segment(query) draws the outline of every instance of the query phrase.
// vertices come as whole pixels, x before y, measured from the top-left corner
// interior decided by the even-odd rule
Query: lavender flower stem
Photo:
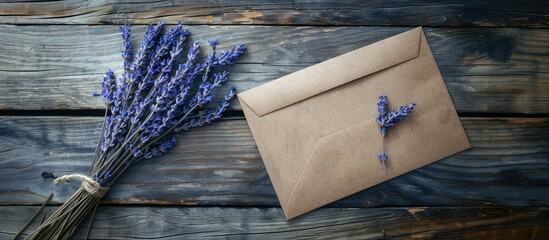
[[[175,116],[177,117],[181,115],[183,113],[185,113],[183,117],[178,121],[178,125],[179,124],[192,112],[193,112],[194,109],[200,105],[198,104],[197,104],[191,108],[192,109],[186,112],[183,112]],[[213,89],[220,86],[221,83],[217,83],[213,85],[212,84],[212,89]],[[175,128],[175,127],[171,129],[169,130],[171,130]],[[176,123],[175,125],[177,125]]]
[[[382,137],[381,146],[381,153],[385,153],[384,148],[384,137]],[[387,161],[382,161],[383,168],[384,172],[385,175],[386,173],[386,164],[385,162]]]
[[[177,125],[178,124],[176,124],[166,131],[161,135],[148,143],[142,148],[146,148],[148,147],[159,139],[160,139],[166,135],[174,129]],[[199,104],[195,104],[183,117],[178,120],[178,123],[181,123],[189,114],[193,112],[195,108],[199,106]],[[116,161],[113,160],[119,158],[114,156],[112,156],[109,164],[104,170],[103,168],[102,174],[105,174],[106,169],[111,169],[112,164]],[[131,156],[131,154],[127,153],[125,153],[122,157],[123,161],[117,161],[115,162],[120,162],[122,163],[127,161]],[[113,172],[118,172],[120,165],[124,165],[125,164],[121,164],[116,167],[115,167]],[[132,135],[133,137],[137,131]],[[123,149],[121,146],[119,150]],[[152,114],[148,116],[152,116]]]
[[[123,172],[130,166],[142,159],[144,158],[142,157],[138,158],[134,160],[131,164],[123,164],[128,161],[129,161],[129,159],[133,157],[132,154],[127,153],[122,157],[123,161],[117,161],[121,164],[119,164],[112,170],[113,172],[113,177],[110,182],[114,182],[121,174]]]
[[[73,212],[71,211],[74,210],[75,207],[79,205],[80,204],[75,204],[75,205],[65,211],[57,216],[53,216],[48,219],[50,221],[45,222],[41,227],[34,231],[40,230],[39,229],[47,226],[53,223],[58,220],[65,215],[66,215]],[[84,198],[81,198],[78,203],[80,203],[84,201]],[[54,217],[56,218],[51,218]]]
[[[106,158],[108,163],[109,164],[103,164],[104,167],[98,170],[99,176],[103,176],[109,168],[111,170],[111,166],[116,162],[124,162],[127,160],[126,156],[130,156],[132,155],[128,152],[124,152],[124,153],[121,158],[124,160],[122,161],[117,161],[121,152],[128,143],[130,140],[130,144],[133,139],[134,141],[134,136],[139,132],[137,131],[127,138],[125,142],[120,145],[120,147],[116,148],[114,153],[110,155],[110,156]]]
[[[193,106],[183,117],[178,120],[178,124],[175,124],[166,131],[163,134],[156,138],[154,139],[156,140],[160,139],[166,135],[174,129],[175,129],[177,125],[183,121],[190,113],[194,111],[195,108],[199,106],[199,104],[197,104]],[[151,141],[146,145],[143,147],[145,148],[151,145],[154,141],[155,140]]]
[[[384,151],[384,138],[387,133],[389,128],[393,126],[398,122],[403,121],[405,117],[411,113],[414,108],[416,104],[412,102],[410,105],[405,106],[401,106],[396,110],[387,111],[388,107],[388,97],[384,95],[381,95],[378,97],[377,108],[378,113],[376,117],[376,121],[380,126],[380,133],[382,136],[381,148],[382,152],[378,154],[378,159],[382,162],[384,173],[386,174],[386,162],[388,158],[389,154]]]
[[[105,129],[105,126],[106,120],[104,120],[102,124],[102,127],[100,133],[100,138],[97,144],[92,162],[88,175],[92,175],[91,174],[96,167],[96,164],[95,164],[98,160],[99,155],[99,151],[103,136],[103,133]],[[106,118],[108,110],[108,105],[105,110],[104,117],[104,119]]]
[[[150,119],[152,117],[153,113],[151,112],[143,122],[134,133],[129,132],[128,134],[133,134],[126,138],[126,139],[116,150],[114,154],[109,157],[110,160],[114,159],[114,157],[120,153],[128,143],[129,142],[135,137],[135,135],[139,133],[139,129],[143,128]]]
[[[145,99],[149,99],[152,95],[153,94],[155,93],[156,87],[153,86],[153,88],[149,90],[147,96],[146,95]],[[130,105],[128,106],[133,106],[134,103],[135,105],[136,98],[133,98],[133,99]],[[149,77],[149,73],[147,73],[147,75],[143,78],[145,79]],[[158,79],[163,76],[161,75],[156,78]]]
[[[150,89],[145,99],[149,99],[152,95],[156,89],[154,86],[152,89]],[[133,127],[133,123],[130,127],[129,132],[128,130],[128,135],[131,134],[133,135],[129,136],[131,137],[126,136],[126,139],[130,139],[131,138],[136,134],[132,134],[132,133]],[[149,114],[146,120],[142,122],[144,123],[139,127],[137,128],[139,129],[145,125],[149,119],[152,114],[149,112],[146,113]],[[135,99],[136,101],[135,97],[130,105],[131,106],[133,106],[135,103]],[[122,144],[121,147],[124,147]],[[136,132],[137,134],[137,129]]]
[[[140,157],[130,164],[122,164],[117,167],[113,172],[113,177],[110,182],[113,183],[118,179],[125,170],[137,162],[143,159],[143,157]]]
[[[106,171],[108,169],[112,169],[113,178],[108,182],[109,185],[115,181],[113,179],[117,178],[117,177],[121,172],[117,171],[119,170],[121,165],[125,165],[123,163],[129,160],[129,159],[132,155],[128,153],[124,153],[124,154],[120,159],[122,160],[120,161],[112,161],[107,168],[104,169],[104,171]],[[119,164],[112,167],[112,164],[116,163],[116,162],[120,163]],[[102,177],[105,173],[106,175],[106,172],[102,172]]]
[[[178,123],[171,127],[166,131],[154,140],[145,145],[143,148],[147,148],[148,147],[157,140],[160,139],[169,133],[191,113],[193,112],[195,108],[199,106],[198,102],[178,121]],[[101,175],[105,174],[106,170],[111,168],[112,165],[118,157],[118,155],[116,154],[112,156],[108,159],[109,164],[103,169],[101,169]],[[134,138],[135,134],[139,133],[136,131],[128,138],[126,140],[119,148],[117,152],[119,155],[119,153],[127,143],[129,140]],[[151,112],[140,128],[149,120],[152,115],[152,113]],[[123,157],[124,161],[120,161],[120,162],[124,162],[128,159]],[[130,156],[132,156],[129,154],[124,154]]]

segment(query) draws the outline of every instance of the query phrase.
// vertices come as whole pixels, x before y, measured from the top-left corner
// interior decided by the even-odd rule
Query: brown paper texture
[[[304,69],[244,92],[238,95],[250,128],[287,219],[292,218],[390,179],[469,148],[469,143],[441,76],[427,41],[421,28],[416,28]],[[386,175],[376,155],[381,151],[382,136],[374,119],[377,113],[377,100],[379,95],[387,95],[389,99],[389,110],[414,101],[417,105],[413,112],[403,121],[390,128],[384,140],[385,150],[389,155]]]

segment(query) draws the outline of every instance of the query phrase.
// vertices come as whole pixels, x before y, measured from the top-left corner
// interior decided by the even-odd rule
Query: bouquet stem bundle
[[[72,234],[76,228],[94,207],[95,208],[100,198],[99,198],[88,193],[82,186],[57,210],[25,239],[68,239]]]
[[[56,211],[25,239],[68,239],[87,215],[96,208],[99,201],[108,191],[122,173],[136,162],[161,155],[175,146],[177,140],[172,134],[210,123],[220,118],[235,94],[234,88],[228,91],[219,105],[212,108],[204,108],[214,100],[216,90],[228,79],[228,71],[214,72],[216,67],[222,65],[231,65],[245,50],[245,45],[237,45],[228,50],[217,51],[218,40],[207,41],[213,50],[202,63],[197,62],[201,44],[194,42],[188,47],[186,58],[178,64],[185,48],[189,32],[183,29],[181,23],[169,30],[162,36],[163,23],[159,23],[155,26],[148,26],[140,49],[132,55],[129,25],[122,26],[120,30],[123,41],[123,49],[122,54],[124,70],[116,81],[111,70],[107,71],[102,82],[102,91],[93,95],[101,96],[106,104],[105,118],[91,168],[88,176],[80,174],[69,174],[55,179],[55,184],[76,180],[82,182],[82,186]]]

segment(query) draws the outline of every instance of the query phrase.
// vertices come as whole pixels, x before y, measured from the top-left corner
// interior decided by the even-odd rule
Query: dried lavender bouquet
[[[203,107],[213,101],[216,89],[228,79],[228,71],[213,71],[217,66],[232,64],[245,51],[245,45],[237,45],[228,50],[217,51],[218,40],[207,41],[213,50],[202,63],[198,62],[200,44],[194,41],[188,48],[186,58],[181,57],[185,52],[185,46],[190,33],[182,27],[181,23],[162,34],[163,23],[159,23],[155,26],[151,25],[146,29],[144,39],[138,51],[132,55],[129,25],[122,26],[120,30],[123,41],[123,72],[116,81],[113,71],[108,70],[103,78],[101,92],[93,95],[101,96],[106,104],[105,118],[89,175],[72,174],[59,177],[53,182],[58,183],[74,180],[82,181],[82,185],[62,206],[29,235],[26,239],[68,239],[84,218],[96,207],[98,202],[107,192],[123,172],[138,161],[161,155],[175,146],[176,142],[175,133],[204,125],[220,118],[235,94],[234,87],[229,91],[219,105],[213,108]]]

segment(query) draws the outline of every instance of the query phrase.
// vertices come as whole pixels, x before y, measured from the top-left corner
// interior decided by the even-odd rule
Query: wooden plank
[[[117,26],[22,26],[0,25],[0,83],[0,109],[32,110],[37,109],[101,109],[103,105],[100,99],[91,97],[92,92],[99,89],[102,75],[109,67],[119,72],[121,68],[121,43]],[[453,100],[459,112],[548,114],[549,110],[549,30],[493,28],[427,28],[425,31]],[[202,41],[216,37],[221,37],[223,48],[239,43],[246,43],[250,49],[232,70],[231,81],[241,92],[308,66],[404,31],[410,28],[364,27],[327,27],[257,26],[252,27],[234,26],[190,26],[194,39]],[[144,26],[134,27],[134,41],[137,45],[144,30]],[[232,109],[241,109],[236,100]]]
[[[548,206],[549,200],[549,118],[510,118],[504,119],[482,118],[462,118],[462,122],[472,145],[472,149],[427,166],[339,201],[331,206],[360,207],[385,206],[490,206],[494,205],[513,206]],[[239,205],[278,206],[277,199],[246,122],[238,119],[222,121],[207,127],[192,130],[178,136],[179,143],[172,152],[157,159],[142,162],[132,168],[116,184],[103,202],[112,204],[212,205]],[[41,204],[49,193],[56,193],[52,204],[61,203],[76,190],[79,184],[55,185],[45,172],[58,176],[75,172],[87,173],[100,127],[100,118],[92,117],[0,117],[0,201],[0,205],[13,204]]]
[[[327,208],[319,209],[290,221],[285,221],[281,209],[248,207],[244,208],[194,207],[139,207],[117,206],[99,206],[90,236],[91,239],[198,239],[209,238],[250,239],[335,239],[342,238],[365,239],[414,239],[418,238],[449,239],[545,239],[549,233],[549,208],[541,207],[502,208],[495,207],[481,208],[452,207],[436,208],[415,207],[407,208],[345,208],[341,209]],[[0,207],[0,220],[3,224],[0,233],[0,239],[9,239],[29,218],[35,212],[37,207],[25,206]],[[88,224],[86,220],[77,230],[73,237],[77,239],[83,238]],[[55,207],[47,207],[45,212],[50,215]],[[27,230],[26,234],[36,227],[36,222]]]
[[[239,1],[235,0],[213,1],[194,0],[176,1],[117,1],[113,3],[105,1],[84,2],[80,0],[72,0],[61,3],[57,1],[35,1],[28,3],[13,1],[0,1],[0,23],[21,24],[116,24],[128,22],[142,24],[160,21],[175,23],[182,21],[188,24],[240,24],[305,25],[398,25],[453,26],[491,26],[548,27],[549,19],[548,15],[549,5],[546,1],[532,1],[528,0],[512,1],[500,1],[496,0],[478,1],[443,2],[431,0],[405,1],[340,1],[334,0],[312,1],[299,0],[295,1]]]

